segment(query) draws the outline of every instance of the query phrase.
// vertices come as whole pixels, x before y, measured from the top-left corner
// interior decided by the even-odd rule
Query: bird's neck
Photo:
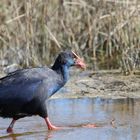
[[[68,81],[69,77],[69,67],[65,65],[55,65],[55,63],[52,67],[52,69],[62,76],[63,78],[63,82],[66,83]]]

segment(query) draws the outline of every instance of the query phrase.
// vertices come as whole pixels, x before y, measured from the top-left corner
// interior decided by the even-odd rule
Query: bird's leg
[[[46,117],[45,119],[46,125],[47,123],[48,130],[59,130],[60,128],[61,127],[57,127],[53,125],[52,125],[48,117]]]
[[[13,127],[16,121],[16,119],[13,119],[8,128],[7,127],[7,132],[10,133],[14,132],[13,131]]]

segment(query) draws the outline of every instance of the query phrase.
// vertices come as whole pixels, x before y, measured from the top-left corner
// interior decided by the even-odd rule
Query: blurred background
[[[21,0],[0,0],[0,71],[6,73],[20,68],[50,65],[53,63],[54,59],[59,52],[63,50],[70,49],[74,50],[77,54],[84,58],[87,64],[89,69],[98,71],[103,69],[112,70],[117,69],[125,75],[132,74],[140,70],[140,0]]]

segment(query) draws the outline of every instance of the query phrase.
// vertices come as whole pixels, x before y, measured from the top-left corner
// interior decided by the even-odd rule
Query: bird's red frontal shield
[[[86,69],[86,65],[82,59],[77,55],[76,56],[76,52],[75,54],[72,50],[72,52],[76,59],[75,64],[76,66],[82,68],[82,69]]]

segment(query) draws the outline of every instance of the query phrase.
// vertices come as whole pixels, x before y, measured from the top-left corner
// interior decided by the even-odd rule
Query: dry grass
[[[126,74],[131,73],[137,69],[140,69],[140,4],[139,0],[78,0],[46,0],[25,0],[21,1],[17,0],[1,0],[0,3],[0,59],[6,61],[8,65],[13,63],[17,63],[23,67],[35,66],[47,64],[51,62],[54,57],[60,50],[71,49],[75,50],[78,54],[83,55],[89,65],[90,68],[100,69],[101,68],[106,68],[110,69],[119,68]]]

